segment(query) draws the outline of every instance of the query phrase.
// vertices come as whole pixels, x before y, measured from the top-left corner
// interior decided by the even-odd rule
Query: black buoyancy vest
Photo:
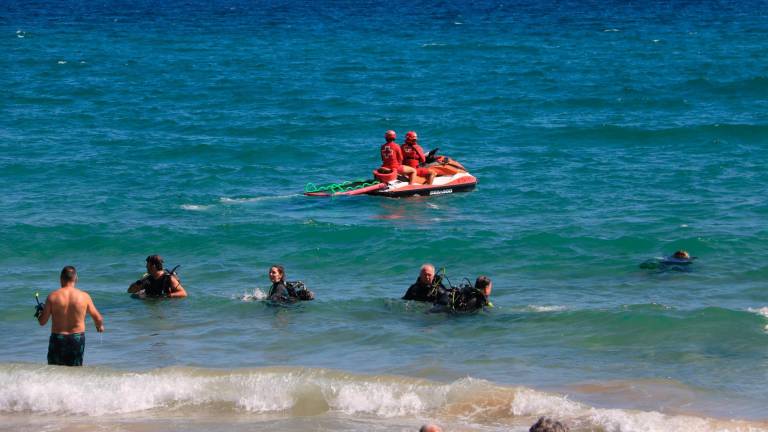
[[[169,273],[165,272],[159,279],[155,279],[151,276],[148,276],[145,281],[145,288],[144,286],[145,295],[149,297],[166,297],[170,295],[171,289],[171,278]]]
[[[445,306],[455,312],[468,312],[481,309],[488,304],[488,299],[483,292],[471,286],[465,286],[458,288],[452,288],[446,291],[437,303]]]
[[[423,284],[420,279],[417,279],[415,283],[411,285],[402,299],[409,300],[429,302],[436,302],[446,290],[442,283],[442,276],[436,275],[431,284]]]
[[[308,289],[302,281],[280,281],[273,284],[268,295],[268,299],[273,301],[292,302],[300,300],[314,300],[314,294]]]

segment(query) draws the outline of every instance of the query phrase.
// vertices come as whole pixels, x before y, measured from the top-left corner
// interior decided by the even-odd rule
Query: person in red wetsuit
[[[410,166],[403,166],[403,154],[400,146],[395,142],[396,134],[393,130],[388,130],[385,134],[386,143],[382,145],[380,150],[382,162],[382,167],[409,176],[409,183],[412,184],[416,173],[416,169]]]
[[[415,169],[417,175],[426,179],[426,184],[431,185],[434,179],[436,174],[427,168],[418,166],[426,162],[426,158],[423,149],[417,142],[418,137],[415,131],[409,131],[406,135],[406,139],[401,148],[403,155],[403,164],[411,167]]]

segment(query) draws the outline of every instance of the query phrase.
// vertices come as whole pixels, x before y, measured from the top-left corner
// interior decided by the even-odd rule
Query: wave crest
[[[422,379],[391,376],[362,376],[321,369],[266,368],[223,371],[191,368],[170,368],[144,372],[123,372],[97,368],[67,368],[12,364],[0,365],[0,413],[35,413],[65,415],[108,416],[146,411],[161,413],[168,411],[193,416],[203,413],[281,413],[300,416],[330,414],[384,418],[407,417],[431,417],[491,425],[528,424],[538,416],[554,416],[578,428],[607,430],[615,432],[661,430],[670,431],[767,430],[766,425],[758,422],[724,421],[691,416],[617,409],[599,409],[571,400],[566,396],[542,392],[530,388],[498,386],[483,380],[468,378],[445,384]]]

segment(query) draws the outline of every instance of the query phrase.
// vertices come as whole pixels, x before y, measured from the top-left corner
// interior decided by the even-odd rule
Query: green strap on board
[[[339,183],[332,183],[318,186],[313,183],[308,183],[305,187],[305,193],[328,192],[332,194],[346,192],[371,186],[381,183],[376,180],[371,181],[361,180],[350,180]]]

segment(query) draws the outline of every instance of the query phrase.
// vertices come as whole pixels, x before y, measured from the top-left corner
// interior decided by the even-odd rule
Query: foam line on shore
[[[434,416],[476,423],[510,424],[523,417],[554,416],[580,428],[598,428],[612,432],[661,430],[670,431],[753,431],[768,430],[764,424],[754,422],[719,420],[689,415],[670,415],[656,412],[590,407],[562,395],[543,392],[525,387],[500,386],[483,380],[465,378],[449,383],[387,375],[367,376],[322,369],[268,368],[258,369],[214,370],[191,368],[168,368],[139,373],[96,368],[66,368],[20,364],[0,364],[0,412],[96,416],[125,415],[145,411],[161,415],[166,411],[175,413],[230,412],[259,414],[274,413],[289,415],[319,415],[333,412],[351,416],[390,418]]]

